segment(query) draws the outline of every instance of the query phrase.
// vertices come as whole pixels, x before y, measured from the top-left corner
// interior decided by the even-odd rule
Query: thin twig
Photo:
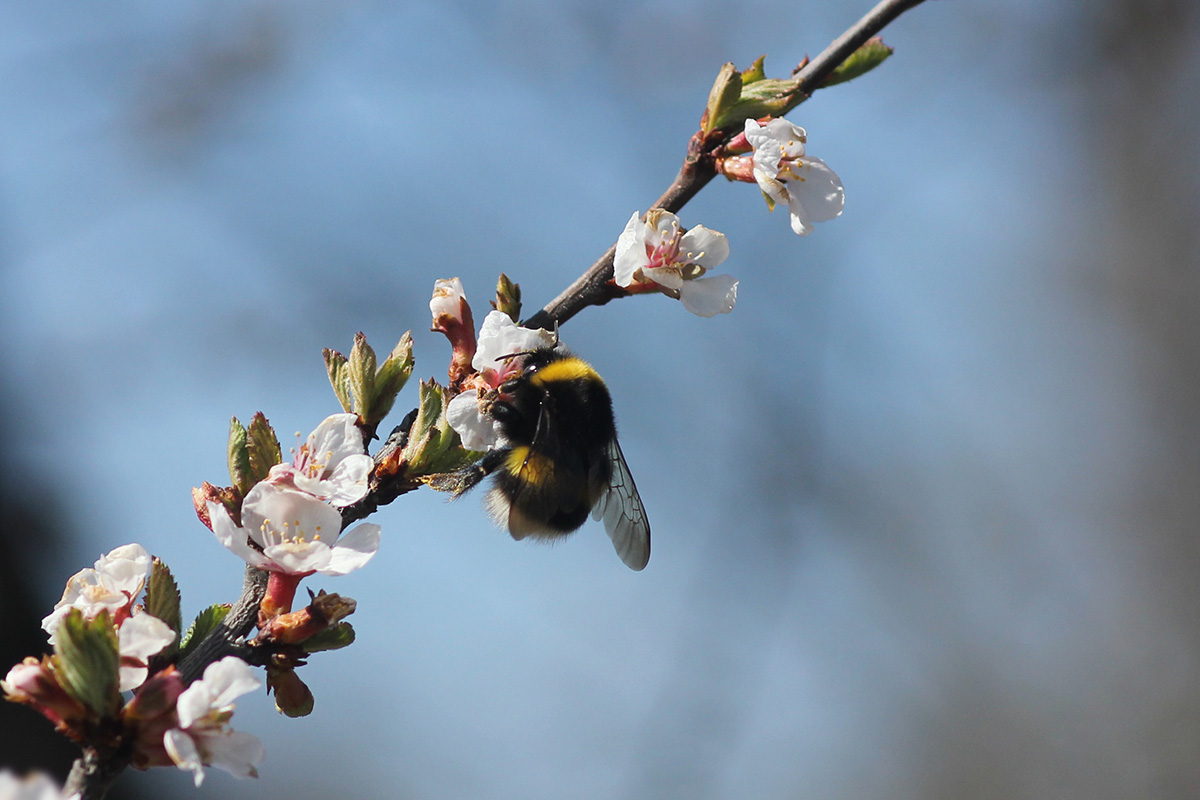
[[[82,800],[101,800],[115,781],[128,765],[129,757],[108,753],[103,753],[95,747],[85,746],[83,753],[74,763],[65,783],[62,797],[71,797],[77,795]]]
[[[806,65],[799,73],[799,92],[807,96],[821,86],[828,76],[863,44],[901,14],[920,4],[924,0],[883,0]],[[602,305],[617,297],[626,296],[627,292],[612,284],[615,243],[607,252],[555,299],[522,323],[527,327],[551,328],[568,320],[584,308],[593,305]],[[651,208],[657,207],[674,213],[678,211],[716,175],[711,163],[703,156],[725,142],[723,138],[702,142],[693,137],[683,166],[674,181]]]
[[[228,655],[240,654],[241,644],[257,621],[259,608],[266,588],[268,572],[246,565],[242,594],[222,621],[178,666],[185,686],[200,677],[207,666]]]

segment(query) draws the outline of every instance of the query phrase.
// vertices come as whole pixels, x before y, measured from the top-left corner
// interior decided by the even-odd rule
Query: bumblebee
[[[453,491],[460,495],[491,475],[495,476],[485,502],[490,515],[518,540],[528,537],[555,539],[579,529],[591,513],[594,519],[602,519],[619,557],[634,571],[645,568],[650,555],[650,532],[643,504],[617,441],[611,397],[601,376],[588,364],[557,344],[505,357],[520,360],[516,376],[503,382],[485,404],[504,438],[502,446],[489,452],[480,462],[458,473]]]

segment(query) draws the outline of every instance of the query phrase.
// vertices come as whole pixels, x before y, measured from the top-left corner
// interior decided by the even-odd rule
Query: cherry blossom
[[[337,508],[352,505],[368,493],[368,477],[374,461],[366,454],[361,431],[357,425],[357,414],[339,413],[327,417],[293,453],[293,461],[289,464],[280,464],[272,466],[267,481],[284,486],[290,486],[326,501]]]
[[[841,214],[844,206],[844,191],[840,178],[821,159],[805,155],[806,131],[783,118],[774,118],[764,125],[753,119],[746,119],[744,132],[746,140],[753,149],[753,169],[754,177],[772,210],[777,202],[788,205],[793,232],[804,237],[813,230],[813,223],[832,220]]]
[[[215,766],[239,777],[257,777],[256,765],[266,756],[262,743],[253,735],[232,730],[227,726],[235,707],[233,699],[261,687],[262,683],[247,664],[234,656],[228,656],[206,667],[202,679],[193,682],[179,697],[176,707],[179,725],[164,732],[163,744],[170,757],[179,768],[193,773],[195,785],[200,786],[205,776],[204,766]]]
[[[335,508],[304,491],[265,481],[254,486],[247,495],[241,510],[242,526],[238,527],[222,505],[209,501],[207,505],[216,539],[252,566],[269,571],[303,576],[316,572],[328,575],[343,575],[365,565],[376,552],[380,541],[380,526],[363,522],[339,537],[342,516]]]
[[[143,589],[151,566],[151,555],[140,544],[129,544],[114,549],[96,561],[94,567],[82,570],[68,580],[64,593],[52,612],[42,620],[42,627],[49,635],[49,640],[52,645],[57,643],[56,631],[63,618],[71,608],[79,608],[87,619],[95,618],[101,611],[108,611],[118,626],[130,616],[133,602]]]
[[[735,305],[738,281],[729,275],[704,276],[711,268],[721,264],[729,255],[729,246],[725,235],[702,226],[696,226],[685,232],[674,214],[657,208],[648,211],[644,222],[636,211],[618,239],[614,261],[614,282],[627,289],[638,285],[657,284],[679,299],[688,311],[706,317],[731,311]]]

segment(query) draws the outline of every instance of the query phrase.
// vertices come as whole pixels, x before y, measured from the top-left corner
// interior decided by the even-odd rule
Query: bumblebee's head
[[[487,413],[505,425],[507,436],[519,438],[532,437],[547,389],[539,374],[547,365],[567,357],[565,349],[555,346],[512,354],[499,360],[508,360],[507,368],[503,370],[512,376],[505,379],[485,401]]]

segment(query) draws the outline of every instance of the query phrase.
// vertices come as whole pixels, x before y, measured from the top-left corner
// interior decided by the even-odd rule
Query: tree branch
[[[206,667],[227,655],[238,654],[241,642],[257,622],[259,609],[265,591],[268,575],[266,571],[247,565],[245,569],[242,594],[218,627],[214,630],[178,665],[184,684],[188,685],[201,676]]]
[[[883,0],[799,71],[799,92],[807,96],[820,87],[833,71],[869,39],[904,12],[920,4],[924,0]],[[527,327],[551,328],[568,320],[584,308],[593,305],[602,305],[617,297],[628,296],[628,292],[612,283],[615,243],[604,255],[557,297],[523,323]],[[684,163],[674,181],[653,206],[675,214],[716,175],[709,156],[715,149],[728,141],[728,134],[702,139],[698,133],[690,143]]]

